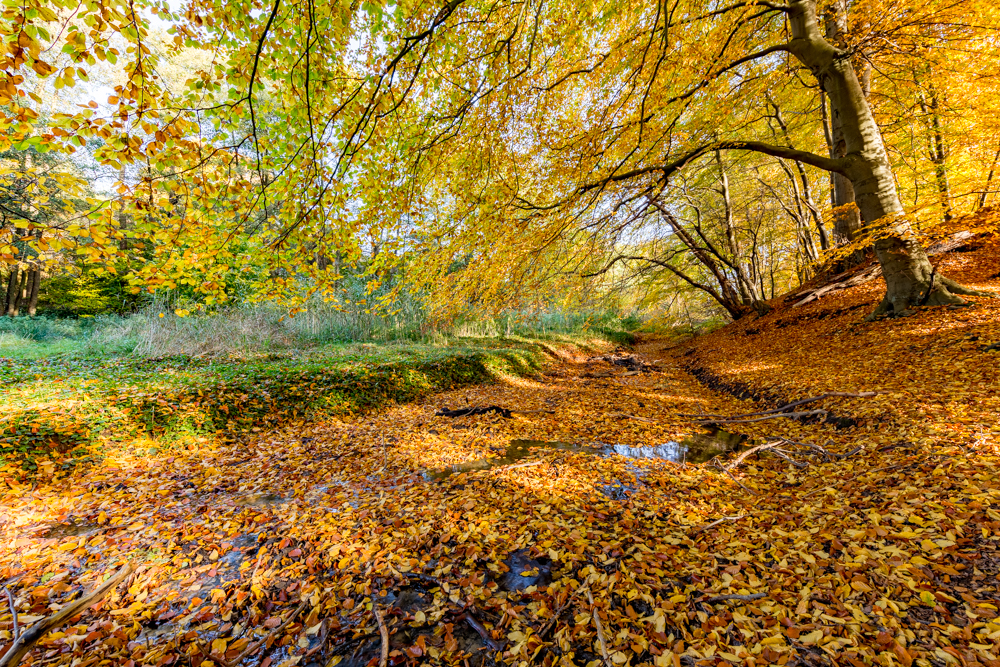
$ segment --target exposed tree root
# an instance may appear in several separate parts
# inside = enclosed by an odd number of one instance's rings
[[[944,306],[961,307],[971,305],[961,296],[971,296],[997,298],[994,293],[967,287],[951,279],[937,275],[933,270],[926,280],[916,284],[906,297],[893,296],[888,291],[879,305],[865,320],[872,321],[885,318],[906,317],[915,314],[914,307],[933,306]]]

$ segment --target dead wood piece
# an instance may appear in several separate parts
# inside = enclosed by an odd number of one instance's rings
[[[776,447],[783,443],[783,440],[777,440],[752,447],[744,451],[731,462],[723,468],[728,472],[742,464],[749,456],[760,451],[768,450]]]
[[[765,415],[769,415],[783,412],[789,409],[828,398],[839,397],[860,397],[864,398],[878,395],[880,392],[826,392],[826,393],[786,404],[779,407],[763,411],[730,416],[715,414],[691,413],[678,413],[678,416],[685,417],[717,418],[724,419],[740,419]]]
[[[821,409],[807,411],[786,413],[771,414],[759,417],[744,419],[731,418],[727,419],[714,419],[702,420],[695,422],[701,425],[718,424],[750,423],[779,418],[790,418],[794,419],[811,416],[828,414],[828,411]]]
[[[737,521],[748,515],[743,515],[729,516],[725,516],[693,531],[690,535],[693,536],[706,531],[722,523],[729,521]]]
[[[881,267],[876,265],[858,273],[844,280],[827,284],[823,286],[806,293],[805,297],[792,305],[792,308],[798,308],[819,298],[829,293],[862,284],[878,277],[881,273]],[[843,277],[845,274],[841,274],[835,278]]]
[[[594,599],[591,591],[588,587],[587,592],[588,600],[591,606],[592,616],[594,621],[598,639],[600,644],[604,664],[608,667],[612,667],[603,628],[597,609],[594,603]]]
[[[709,598],[703,601],[705,603],[712,603],[726,601],[752,601],[766,597],[766,593],[761,592],[759,593],[744,595],[734,594],[717,596]]]
[[[717,461],[715,461],[716,466],[741,488],[751,495],[759,495],[757,492],[753,491],[744,485],[728,470]]]
[[[308,601],[302,601],[299,605],[288,617],[272,630],[264,637],[250,645],[235,658],[232,660],[219,660],[224,667],[233,667],[240,664],[244,659],[260,650],[270,639],[279,635],[308,605]]]
[[[457,617],[457,620],[465,620],[480,636],[489,649],[493,651],[498,651],[502,648],[492,637],[482,624],[481,625],[468,610]]]
[[[973,232],[966,230],[951,235],[948,239],[933,244],[928,247],[925,252],[929,256],[935,255],[951,251],[964,245],[974,236]]]
[[[486,407],[473,407],[451,410],[444,408],[435,413],[435,416],[442,416],[452,418],[485,414],[490,413],[496,413],[505,418],[511,418],[511,410],[498,406],[488,406]]]
[[[553,628],[555,624],[576,597],[581,592],[586,588],[588,584],[584,583],[573,593],[572,593],[554,614],[544,627],[539,631],[538,635],[539,639],[544,640],[549,631]]]
[[[809,464],[804,462],[798,461],[792,458],[785,452],[779,448],[776,447],[768,451],[787,461],[793,465],[797,467],[802,468],[808,467]]]
[[[51,630],[67,621],[79,613],[86,610],[105,597],[110,591],[114,589],[132,572],[131,564],[126,564],[113,576],[101,584],[90,593],[75,601],[69,603],[57,612],[39,621],[21,633],[8,650],[0,659],[0,667],[12,667],[19,664],[23,658],[39,640]]]
[[[382,616],[377,607],[378,606],[373,606],[372,611],[377,622],[381,639],[380,663],[380,667],[386,667],[388,658],[389,648],[389,637],[387,629]]]
[[[606,414],[609,416],[636,420],[641,422],[650,423],[656,423],[656,421],[651,419],[627,413],[621,412],[611,412]]]

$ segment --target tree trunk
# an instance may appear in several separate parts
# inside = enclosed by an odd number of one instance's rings
[[[845,53],[823,38],[817,21],[815,0],[789,0],[789,17],[792,39],[788,44],[788,51],[810,69],[829,98],[832,112],[839,118],[845,149],[845,173],[852,183],[862,222],[866,225],[883,224],[887,228],[873,244],[882,268],[887,290],[884,299],[869,319],[885,315],[897,316],[910,314],[912,306],[929,305],[965,304],[958,294],[980,294],[936,273],[923,249],[918,242],[898,196],[893,173],[882,138],[853,65]]]
[[[32,317],[36,315],[41,277],[41,268],[35,268],[32,272],[32,277],[29,283],[30,287],[28,293],[27,314]]]
[[[730,191],[727,173],[722,160],[721,151],[716,150],[715,154],[721,177],[721,192],[724,202],[726,238],[731,259],[730,265],[736,275],[741,297],[744,305],[751,307],[759,313],[767,312],[769,308],[762,300],[753,277],[748,275],[736,236]]]
[[[727,312],[733,320],[739,319],[750,312],[749,308],[743,304],[737,292],[722,267],[714,260],[709,252],[702,248],[674,217],[668,209],[659,201],[653,200],[649,202],[657,209],[662,219],[668,224],[675,234],[696,258],[713,276],[720,289],[717,291],[708,286],[698,283],[684,273],[665,263],[655,262],[674,273],[690,284],[710,294]]]
[[[918,101],[923,116],[928,120],[927,127],[930,134],[927,139],[927,150],[928,158],[934,166],[935,178],[938,189],[944,222],[949,222],[952,218],[950,187],[947,172],[946,161],[948,153],[942,133],[938,99],[936,90],[932,87],[930,91],[930,102],[929,105],[923,93],[918,94]]]
[[[7,314],[11,317],[17,317],[20,312],[20,307],[24,299],[28,280],[30,273],[29,269],[21,272],[14,296],[13,301],[8,304],[8,309]]]
[[[862,226],[860,212],[857,206],[853,184],[848,177],[839,173],[831,172],[831,201],[834,211],[833,219],[834,227],[833,233],[835,246],[849,245],[860,237]],[[847,8],[843,0],[837,0],[828,9],[825,25],[826,38],[838,48],[846,47],[847,19]],[[830,116],[829,150],[831,158],[844,158],[847,152],[840,110],[831,103]],[[859,249],[838,260],[836,270],[839,272],[860,264],[864,259],[864,252]],[[862,91],[867,99],[868,87],[862,83]]]
[[[19,285],[19,268],[15,265],[11,267],[11,272],[9,276],[4,305],[4,313],[9,317],[14,317],[14,308],[17,296],[17,289]]]
[[[979,209],[983,208],[986,204],[987,197],[990,192],[989,188],[991,187],[997,165],[1000,160],[1000,149],[999,147],[991,165],[983,190],[980,194],[978,205]]]

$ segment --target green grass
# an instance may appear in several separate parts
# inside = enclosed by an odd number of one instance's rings
[[[444,338],[435,343],[330,344],[308,348],[209,358],[178,356],[155,359],[93,353],[93,349],[71,341],[36,342],[22,340],[0,350],[0,428],[0,456],[31,470],[38,459],[51,457],[53,448],[62,453],[86,448],[101,441],[149,435],[168,441],[203,434],[230,436],[284,422],[367,411],[389,403],[413,400],[437,391],[491,381],[500,375],[532,373],[555,346],[585,345],[589,336],[560,334],[534,338]]]

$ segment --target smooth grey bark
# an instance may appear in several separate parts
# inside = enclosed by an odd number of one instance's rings
[[[850,179],[844,174],[831,171],[831,203],[834,210],[833,222],[834,226],[833,233],[835,246],[843,246],[851,243],[860,237],[862,226],[860,211],[856,205],[854,187]],[[845,0],[838,0],[828,7],[825,22],[825,37],[839,49],[846,47],[847,23],[847,9]],[[827,137],[830,155],[834,158],[844,158],[847,152],[840,110],[831,104],[829,133]],[[840,271],[855,266],[864,260],[864,251],[856,251],[838,261]],[[859,81],[866,99],[870,91],[870,73]]]
[[[831,111],[838,116],[843,136],[844,152],[838,171],[850,179],[863,224],[868,225],[878,222],[887,226],[873,245],[882,268],[886,286],[886,296],[870,318],[886,315],[908,315],[914,305],[965,304],[958,294],[980,294],[936,273],[914,233],[899,198],[892,169],[879,128],[873,116],[861,83],[848,54],[825,39],[818,24],[815,0],[789,0],[788,17],[792,38],[787,45],[788,51],[809,68],[830,100]]]

